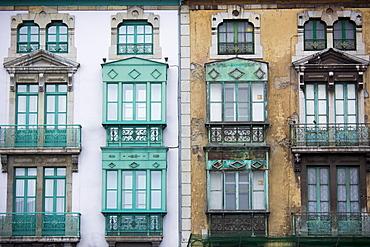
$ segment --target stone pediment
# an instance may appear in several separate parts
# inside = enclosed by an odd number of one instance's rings
[[[334,48],[329,48],[298,60],[294,61],[293,64],[295,67],[299,66],[303,66],[334,65],[359,65],[368,66],[369,62],[369,61]]]
[[[326,82],[331,90],[334,86],[335,82],[357,82],[359,90],[363,88],[363,75],[369,65],[369,61],[334,48],[329,48],[293,62],[293,66],[299,74],[299,84],[302,89],[306,82]]]
[[[68,90],[71,91],[73,85],[72,76],[77,70],[80,64],[71,60],[65,58],[41,49],[33,52],[10,60],[4,63],[4,67],[10,75],[10,90],[14,92],[16,83],[37,83],[42,92],[45,83],[68,83]]]
[[[79,67],[79,63],[70,60],[47,51],[41,49],[36,51],[20,57],[15,58],[4,63],[4,67],[8,72],[9,74],[22,73],[75,73]]]

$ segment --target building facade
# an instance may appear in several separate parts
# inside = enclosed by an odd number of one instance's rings
[[[0,150],[2,170],[0,178],[0,246],[178,246],[180,241],[179,232],[179,149],[178,128],[179,43],[178,4],[174,1],[158,1],[154,4],[149,2],[120,4],[107,1],[92,2],[74,1],[72,5],[59,2],[35,2],[21,1],[15,4],[0,2],[1,35],[0,58],[2,62],[0,89]]]
[[[182,246],[366,246],[369,242],[369,192],[368,155],[369,151],[368,132],[369,30],[370,21],[368,9],[369,5],[366,1],[349,1],[345,3],[336,1],[246,1],[214,2],[188,0],[182,5],[181,26],[189,30],[188,43],[190,54],[182,53],[182,72],[187,68],[188,80],[182,80],[182,164]]]

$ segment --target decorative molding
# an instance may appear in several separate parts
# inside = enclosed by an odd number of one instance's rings
[[[7,173],[8,171],[8,156],[3,154],[0,154],[1,158],[2,170],[3,173]]]
[[[71,155],[72,171],[74,172],[78,172],[78,156],[80,155]]]
[[[294,159],[294,171],[297,172],[301,172],[301,154],[297,153],[295,153],[294,156],[295,156]]]

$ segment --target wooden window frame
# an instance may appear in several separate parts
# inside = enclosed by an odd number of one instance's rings
[[[68,26],[60,21],[54,21],[49,25],[47,26],[46,31],[46,50],[47,50],[54,53],[68,53]],[[50,37],[51,35],[55,35],[55,41],[50,41]],[[50,29],[55,26],[55,33],[50,33]],[[61,31],[61,27],[65,27],[67,32],[63,33]],[[61,41],[61,37],[62,37],[64,36],[66,37],[65,41]]]

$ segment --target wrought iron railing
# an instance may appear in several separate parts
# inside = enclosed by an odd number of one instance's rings
[[[74,213],[70,212],[66,213],[58,212],[59,213],[41,212],[33,212],[31,213],[0,213],[0,236],[80,236],[80,213]]]
[[[0,148],[26,148],[49,147],[81,147],[81,125],[2,125],[0,128]]]
[[[209,142],[212,143],[253,143],[265,143],[266,135],[266,125],[254,125],[256,124],[250,125],[215,125],[214,124],[207,126],[208,128]]]
[[[291,145],[294,146],[369,146],[369,141],[370,131],[369,124],[361,123],[363,124],[295,124],[291,125]]]
[[[361,212],[356,213],[352,212],[324,212],[298,212],[292,213],[293,225],[293,233],[297,236],[370,236],[370,212]]]
[[[253,42],[235,43],[237,44],[231,43],[227,43],[219,42],[218,52],[220,55],[227,54],[225,55],[232,54],[253,54],[254,52],[254,44]]]
[[[148,146],[162,146],[162,126],[152,126],[148,125],[142,126],[134,126],[114,125],[112,126],[110,125],[106,127],[107,135],[107,145],[110,146],[138,145],[143,146],[143,145]]]
[[[248,235],[254,236],[255,235],[262,235],[267,236],[267,228],[268,213],[260,213],[254,212],[240,213],[232,212],[234,213],[224,212],[209,212],[210,228],[210,234],[238,234],[242,233]]]
[[[153,54],[153,44],[149,44],[118,44],[118,54]]]
[[[135,214],[119,213],[104,213],[105,217],[105,227],[107,236],[159,236],[163,235],[163,220],[164,214],[152,213],[139,213]]]

